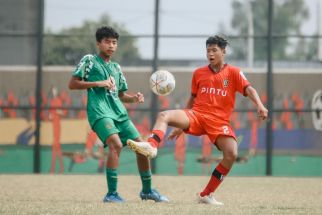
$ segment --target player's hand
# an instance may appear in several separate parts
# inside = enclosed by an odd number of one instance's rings
[[[144,96],[141,92],[137,92],[139,93],[136,93],[135,98],[136,102],[141,103],[145,102],[144,101]]]
[[[263,120],[265,120],[268,116],[268,111],[265,107],[261,105],[261,106],[258,107],[257,112],[258,117],[262,119]]]
[[[99,87],[105,87],[107,89],[113,89],[115,86],[115,84],[112,78],[109,78],[109,79],[101,81],[97,81],[96,83],[98,88]]]
[[[176,128],[172,130],[168,137],[168,140],[173,140],[178,138],[183,132],[183,130],[179,128]]]

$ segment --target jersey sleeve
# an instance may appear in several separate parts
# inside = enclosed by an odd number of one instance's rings
[[[82,80],[87,80],[88,76],[90,72],[93,67],[94,63],[93,62],[93,55],[85,55],[80,61],[77,66],[75,70],[71,76],[78,77]]]
[[[250,86],[250,82],[247,79],[243,72],[244,71],[239,70],[235,70],[237,71],[234,71],[235,79],[235,87],[236,91],[237,91],[243,95],[246,96],[246,92],[245,91],[248,86]]]
[[[128,89],[127,81],[126,80],[125,76],[124,76],[121,68],[120,65],[116,64],[118,65],[116,65],[119,73],[119,91],[127,91]]]
[[[197,82],[196,78],[197,80],[196,75],[197,77],[196,72],[196,70],[193,74],[192,80],[191,83],[191,94],[196,95],[198,90],[198,86]]]

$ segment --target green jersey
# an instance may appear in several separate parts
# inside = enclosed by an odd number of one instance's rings
[[[106,80],[112,78],[115,84],[115,88],[111,89],[107,89],[103,87],[95,87],[87,89],[88,98],[87,105],[87,113],[89,122],[92,128],[97,120],[104,118],[110,118],[119,122],[123,121],[128,119],[127,111],[120,99],[118,95],[120,91],[125,91],[128,89],[125,77],[124,76],[118,63],[109,61],[110,62],[105,62],[102,58],[97,55],[85,55],[81,60],[76,69],[73,73],[73,75],[82,79],[82,80],[90,82]]]

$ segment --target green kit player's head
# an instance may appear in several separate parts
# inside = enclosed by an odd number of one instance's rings
[[[119,35],[113,28],[105,26],[102,27],[97,29],[95,36],[96,36],[97,46],[99,50],[100,54],[107,58],[110,58],[116,50],[117,48]]]

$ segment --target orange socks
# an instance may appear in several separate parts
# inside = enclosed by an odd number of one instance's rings
[[[163,140],[164,136],[164,132],[160,130],[152,130],[152,133],[148,139],[148,142],[151,143],[152,146],[156,148],[158,147],[159,143]]]
[[[208,195],[216,190],[221,183],[225,176],[228,174],[229,170],[230,169],[225,168],[220,162],[213,172],[211,177],[206,187],[200,194],[201,197]]]

